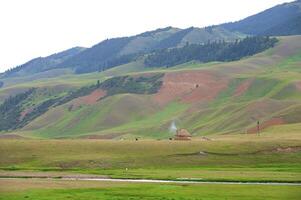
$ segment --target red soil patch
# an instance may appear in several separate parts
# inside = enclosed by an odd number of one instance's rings
[[[217,96],[219,92],[227,87],[228,83],[228,79],[220,75],[207,71],[190,71],[188,72],[181,72],[169,73],[165,74],[163,80],[163,84],[158,93],[154,95],[154,99],[158,104],[163,105],[167,104],[167,103],[172,101],[178,99],[186,103],[192,103],[212,100]]]
[[[96,104],[98,100],[106,95],[106,91],[99,89],[98,89],[94,91],[90,94],[86,96],[80,97],[72,101],[72,109],[75,108],[76,108],[82,105],[92,105]]]
[[[250,86],[253,80],[249,79],[245,81],[237,87],[234,93],[234,95],[235,97],[240,96],[246,92]]]
[[[273,118],[271,119],[266,121],[260,124],[259,129],[261,131],[267,128],[272,126],[285,124],[285,121],[281,118]],[[247,130],[247,133],[254,134],[252,133],[257,133],[257,126],[255,127],[253,127]]]

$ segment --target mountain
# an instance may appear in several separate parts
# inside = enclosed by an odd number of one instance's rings
[[[231,41],[242,38],[245,35],[237,33],[233,33],[220,27],[196,28],[192,27],[187,29],[182,30],[177,28],[169,27],[143,33],[135,36],[129,37],[117,38],[106,40],[67,60],[59,65],[62,67],[68,67],[75,68],[76,73],[84,73],[98,71],[102,71],[106,69],[130,62],[138,56],[158,49],[173,48],[183,46],[187,43],[194,44],[203,44],[209,41],[207,40],[216,41],[220,40]]]
[[[46,57],[39,57],[31,60],[26,63],[15,68],[9,70],[5,72],[3,76],[7,78],[8,77],[15,77],[42,72],[57,68],[59,64],[60,64],[66,60],[71,58],[83,51],[86,49],[82,47],[76,47],[69,49]]]
[[[237,22],[202,28],[191,27],[186,29],[168,27],[128,37],[114,38],[103,41],[90,48],[75,48],[43,58],[38,58],[6,72],[0,80],[0,132],[17,134],[23,137],[46,138],[101,138],[106,139],[117,138],[168,138],[174,135],[169,130],[170,124],[175,124],[179,128],[185,128],[195,136],[235,133],[251,134],[257,132],[257,123],[261,124],[259,131],[273,133],[280,129],[297,133],[301,131],[301,39],[301,35],[285,36],[281,35],[299,34],[300,21],[299,10],[300,1],[280,5],[258,14]],[[282,37],[270,37],[261,35],[276,35]]]
[[[301,34],[300,24],[301,12],[301,1],[299,0],[291,3],[285,3],[266,10],[258,14],[251,16],[239,21],[231,23],[222,24],[220,26],[230,31],[237,31],[245,34],[256,35],[267,35],[271,36],[288,35],[294,35]]]
[[[101,42],[95,45],[83,52],[72,58],[71,58],[60,64],[60,68],[70,68],[74,69],[76,73],[84,73],[97,71],[101,71],[105,69],[111,68],[111,67],[129,62],[135,55],[142,52],[146,52],[151,50],[162,40],[166,38],[180,30],[176,28],[169,27],[161,29],[158,29],[154,31],[149,31],[135,36],[118,38],[108,39]]]
[[[136,60],[143,59],[144,55],[160,49],[175,48],[182,47],[188,44],[205,44],[209,42],[219,41],[232,42],[238,39],[242,39],[248,35],[257,35],[280,36],[301,34],[301,0],[293,2],[279,5],[247,18],[236,22],[201,28],[191,27],[186,29],[182,29],[171,27],[162,28],[152,31],[148,31],[134,36],[108,39],[101,42],[89,48],[85,49],[80,47],[70,49],[60,53],[43,58],[36,58],[22,65],[12,69],[2,74],[2,78],[13,77],[17,77],[31,75],[43,72],[40,77],[47,77],[56,76],[60,74],[73,73],[79,74],[106,70],[120,65],[132,62]],[[1,80],[3,83],[5,86],[5,81]]]
[[[263,52],[237,61],[217,63],[208,63],[190,62],[169,68],[141,68],[137,62],[124,65],[101,72],[83,75],[76,75],[17,85],[0,89],[0,96],[22,88],[27,87],[25,91],[13,97],[7,98],[0,107],[0,118],[5,119],[1,121],[1,126],[8,130],[26,137],[55,138],[78,137],[109,138],[130,138],[134,137],[153,138],[168,138],[174,134],[168,131],[171,123],[175,121],[178,127],[187,129],[195,136],[204,135],[234,133],[254,133],[256,129],[256,122],[260,121],[261,131],[269,131],[272,126],[285,126],[289,129],[297,130],[301,122],[301,85],[300,56],[301,42],[300,36],[292,36],[290,37],[281,37],[274,47]],[[77,86],[78,89],[70,88],[70,85]]]
[[[281,24],[275,26],[271,28],[264,32],[264,35],[276,35],[280,36],[293,35],[300,35],[301,33],[301,14],[298,16],[288,20]]]
[[[15,77],[27,75],[31,75],[37,73],[44,72],[55,69],[68,69],[77,74],[101,71],[123,64],[128,63],[134,60],[139,56],[157,49],[172,48],[183,46],[187,43],[194,44],[203,44],[209,41],[216,41],[220,40],[231,41],[244,37],[244,35],[239,33],[233,33],[220,27],[196,28],[192,27],[187,29],[182,29],[170,27],[166,27],[155,30],[142,33],[134,36],[109,39],[103,41],[87,49],[80,47],[73,48],[44,58],[40,57],[32,60],[22,65],[5,72],[3,77]]]

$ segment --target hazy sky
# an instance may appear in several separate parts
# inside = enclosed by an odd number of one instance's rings
[[[35,57],[44,56],[76,46],[82,46],[89,47],[105,39],[120,36],[127,36],[162,27],[171,26],[182,28],[186,28],[192,26],[200,27],[225,22],[238,20],[266,9],[280,3],[287,2],[291,0],[0,0],[0,72],[25,62]]]

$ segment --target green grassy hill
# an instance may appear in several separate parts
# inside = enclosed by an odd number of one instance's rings
[[[160,73],[164,75],[162,79],[163,83],[158,92],[149,94],[130,92],[135,90],[129,90],[124,94],[113,93],[105,98],[94,92],[83,97],[78,97],[61,105],[51,107],[43,114],[39,116],[22,128],[10,131],[28,137],[58,138],[67,137],[123,138],[141,137],[146,138],[168,138],[174,134],[168,131],[172,121],[176,121],[179,128],[187,128],[194,136],[230,133],[254,133],[257,120],[259,121],[263,132],[274,126],[290,126],[295,127],[295,123],[301,123],[301,75],[300,71],[301,53],[301,36],[292,36],[279,38],[279,42],[275,47],[257,55],[233,62],[225,62],[204,64],[196,62],[192,62],[168,68],[146,68],[140,60],[99,73],[93,73],[81,75],[66,75],[62,77],[37,80],[32,82],[16,84],[11,86],[2,88],[0,94],[2,101],[10,94],[14,94],[32,87],[40,88],[34,97],[30,98],[25,106],[36,105],[50,98],[63,96],[83,86],[94,84],[98,81],[102,82],[110,77],[126,75],[135,79],[148,80],[147,78]]]
[[[57,71],[56,68],[63,62],[71,58],[84,51],[87,48],[79,47],[75,47],[46,57],[40,57],[33,59],[22,65],[16,67],[7,71],[3,74],[0,77],[0,78],[15,77],[19,77],[26,76],[39,73],[49,71],[53,71],[51,70]],[[39,78],[43,78],[45,76],[45,72],[44,74],[40,74]],[[48,72],[48,77],[51,73]],[[56,73],[56,77],[58,74],[60,73]],[[59,72],[62,73],[62,71]]]

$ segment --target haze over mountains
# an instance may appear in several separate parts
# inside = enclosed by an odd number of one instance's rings
[[[264,130],[276,125],[284,125],[301,130],[301,75],[300,66],[301,38],[300,34],[301,0],[280,5],[240,21],[202,28],[191,27],[186,29],[166,27],[132,36],[105,40],[89,48],[77,47],[46,57],[34,59],[2,74],[0,78],[1,87],[0,92],[0,130],[26,137],[38,137],[51,138],[74,137],[127,138],[135,137],[158,138],[167,138],[172,134],[168,132],[169,125],[176,119],[178,126],[186,128],[194,135],[237,133],[254,133],[254,121],[260,121]]]

